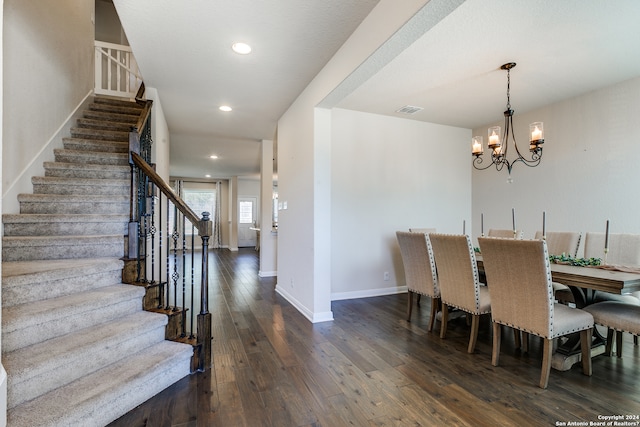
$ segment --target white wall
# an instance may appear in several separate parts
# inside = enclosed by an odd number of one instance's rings
[[[542,163],[536,168],[528,168],[520,164],[514,166],[512,174],[514,183],[508,184],[506,171],[498,172],[493,169],[482,171],[473,170],[473,202],[474,238],[480,234],[480,216],[483,212],[485,232],[490,228],[511,228],[511,207],[515,208],[517,227],[524,230],[526,238],[532,238],[536,231],[542,229],[542,212],[546,211],[547,231],[605,231],[605,221],[611,219],[611,233],[640,233],[638,186],[640,182],[640,127],[637,122],[640,115],[640,77],[527,113],[519,115],[515,104],[514,124],[517,140],[525,147],[529,122],[544,121],[545,141]],[[486,135],[486,127],[473,130],[473,135]]]
[[[330,104],[338,102],[352,84],[358,84],[353,81],[333,94],[331,102],[322,109],[315,108],[362,64],[370,59],[380,46],[419,11],[426,1],[420,0],[401,2],[390,0],[382,0],[323,69],[301,94],[278,122],[278,179],[279,201],[287,203],[288,209],[279,211],[278,246],[278,282],[275,289],[313,323],[332,319],[330,299],[331,281],[331,244],[329,236],[331,196],[331,173],[330,169],[331,129]],[[385,57],[370,66],[381,67],[406,45],[398,43],[383,52]],[[419,32],[411,31],[406,43]]]
[[[4,83],[3,104],[12,106],[4,109],[2,173],[3,197],[15,185],[44,150],[53,151],[54,136],[93,89],[93,56],[94,26],[92,20],[94,9],[94,0],[60,0],[55,3],[55,8],[48,0],[6,0],[4,4],[4,30],[3,37],[4,59]],[[31,176],[26,177],[27,184]]]
[[[153,100],[151,115],[152,133],[152,138],[153,142],[152,149],[152,162],[156,164],[156,171],[166,182],[170,184],[169,163],[170,165],[170,132],[164,114],[160,97],[158,93],[157,89],[148,87],[145,90],[146,99]]]
[[[7,375],[4,367],[0,362],[0,427],[6,426],[7,394]],[[0,0],[0,34],[3,34],[3,9],[4,11],[3,0]],[[0,81],[2,81],[3,71],[3,59],[4,55],[3,48],[0,52]],[[3,129],[3,103],[0,103],[0,129]],[[2,163],[2,157],[3,137],[0,133],[0,166]],[[3,99],[3,89],[4,83],[0,87],[0,99]],[[0,194],[2,194],[3,182],[0,180]],[[0,199],[0,213],[2,210],[2,199]],[[2,248],[2,242],[0,238],[0,253]],[[1,278],[2,267],[0,262],[0,276]],[[0,307],[1,305],[1,292],[0,290]],[[1,310],[0,312],[0,324],[1,326]],[[1,353],[1,342],[0,344],[0,355]],[[0,326],[0,335],[2,331]]]
[[[334,109],[332,121],[332,211],[331,215],[332,265],[332,299],[345,299],[405,291],[404,273],[395,234],[397,230],[407,231],[411,227],[435,227],[440,232],[461,233],[463,219],[470,225],[471,215],[471,175],[467,142],[471,137],[471,130],[365,113]],[[383,272],[390,272],[390,281],[383,280]]]

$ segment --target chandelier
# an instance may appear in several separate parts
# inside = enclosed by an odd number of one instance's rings
[[[542,145],[544,142],[544,131],[542,122],[535,122],[530,125],[529,152],[530,150],[529,158],[525,158],[521,153],[518,147],[513,129],[513,112],[510,102],[510,70],[516,66],[514,62],[503,64],[500,68],[507,71],[507,100],[506,109],[504,112],[504,133],[502,139],[500,137],[501,130],[500,126],[496,126],[488,128],[488,142],[487,146],[491,153],[491,163],[483,166],[483,136],[474,136],[472,139],[472,145],[473,165],[475,169],[484,170],[494,165],[499,172],[506,166],[510,177],[512,168],[516,162],[521,162],[527,166],[534,167],[540,164],[542,155]],[[514,159],[510,160],[507,157],[509,139],[510,135],[517,155]],[[508,182],[512,182],[510,178]]]

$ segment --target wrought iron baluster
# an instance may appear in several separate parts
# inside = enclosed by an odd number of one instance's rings
[[[174,301],[173,311],[177,310],[177,285],[179,277],[177,264],[178,260],[178,239],[180,235],[178,231],[179,217],[178,215],[180,214],[176,206],[174,204],[174,230],[172,235],[173,243],[173,272],[172,276],[173,284],[173,297],[174,295],[173,303]],[[171,308],[169,300],[169,304],[167,307],[167,309]]]
[[[194,296],[195,282],[194,284],[195,270],[194,266],[195,258],[195,227],[192,222],[191,231],[191,290],[190,294],[191,298],[190,313],[190,333],[189,338],[193,340],[194,336]]]
[[[150,204],[150,225],[149,232],[151,239],[151,265],[149,269],[151,273],[151,278],[150,283],[155,283],[155,236],[157,231],[155,224],[155,185],[152,183],[150,183],[150,194],[149,198]]]
[[[181,337],[186,337],[186,275],[186,263],[185,265],[186,257],[186,219],[183,214],[182,221],[182,308]]]

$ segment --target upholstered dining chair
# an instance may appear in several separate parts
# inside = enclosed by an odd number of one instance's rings
[[[577,256],[582,234],[581,232],[546,232],[545,240],[546,240],[548,251],[550,255],[561,255],[565,254],[574,258]],[[569,302],[573,302],[573,296],[568,286],[557,282],[552,282],[555,297],[559,301],[567,303]],[[535,240],[541,240],[543,236],[542,231],[537,231],[535,235]]]
[[[622,332],[628,332],[634,335],[634,338],[640,335],[640,306],[636,305],[613,301],[605,301],[585,306],[584,310],[592,314],[595,323],[607,327],[608,331],[607,336],[607,340],[605,354],[610,356],[612,351],[613,337],[614,330],[616,334],[616,351],[618,357],[622,357]]]
[[[514,231],[510,229],[489,229],[487,236],[489,237],[512,238],[514,238]],[[523,237],[523,231],[521,230],[516,230],[515,233],[515,238],[518,239],[522,239]]]
[[[414,294],[424,295],[430,298],[431,302],[431,309],[428,330],[432,332],[437,311],[440,295],[433,256],[429,248],[428,235],[421,233],[417,233],[397,231],[396,234],[404,267],[405,277],[408,293],[407,321],[411,320]]]
[[[542,369],[539,386],[544,389],[548,384],[554,339],[575,332],[581,332],[581,346],[582,366],[584,375],[591,375],[591,340],[594,323],[592,315],[585,311],[554,302],[550,266],[546,243],[542,240],[521,240],[480,237],[479,243],[483,256],[483,263],[491,299],[491,307],[493,326],[493,341],[492,366],[498,366],[501,340],[501,324],[544,338]]]
[[[475,348],[481,315],[490,313],[490,302],[489,293],[486,286],[480,284],[474,251],[469,236],[465,235],[451,235],[432,233],[429,237],[436,265],[442,305],[442,315],[440,337],[445,338],[447,329],[448,313],[450,307],[464,311],[472,316],[471,329],[467,353],[473,353]]]
[[[607,264],[629,267],[636,267],[640,268],[640,234],[612,233],[609,235],[607,259]],[[604,263],[604,249],[606,234],[599,232],[587,232],[585,238],[585,258],[602,258]],[[634,305],[640,305],[640,291],[631,293],[618,295],[601,292],[596,293],[595,302],[614,301]],[[618,348],[618,352],[622,352],[622,340],[620,336]],[[637,346],[638,342],[637,335],[634,335],[634,342]]]

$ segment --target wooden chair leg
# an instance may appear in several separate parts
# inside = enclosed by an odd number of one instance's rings
[[[499,360],[499,356],[501,344],[501,337],[502,327],[498,322],[493,322],[493,339],[492,362],[492,366],[498,366]]]
[[[581,353],[583,372],[586,375],[591,376],[592,374],[591,346],[593,329],[591,328],[586,330],[581,331],[580,335],[581,345]]]
[[[623,336],[623,332],[621,331],[616,331],[616,353],[618,358],[622,358]]]
[[[607,356],[611,356],[612,352],[613,343],[614,333],[613,329],[609,328],[607,332],[607,337],[606,342],[605,353]]]
[[[516,350],[517,349],[521,348],[521,335],[519,330],[514,328],[513,329],[515,346]]]
[[[413,304],[413,298],[414,294],[413,292],[409,290],[408,292],[408,296],[407,315],[407,322],[409,322],[411,321],[411,317]]]
[[[552,355],[553,345],[553,340],[545,338],[544,340],[542,368],[539,387],[545,389],[547,389],[550,372]]]
[[[429,323],[428,330],[430,333],[433,329],[434,324],[437,313],[438,305],[438,299],[436,298],[431,298],[431,307],[430,318]]]
[[[446,334],[447,327],[448,321],[448,308],[447,304],[443,303],[442,304],[442,312],[441,323],[440,334],[440,338],[445,338]]]
[[[522,331],[522,351],[526,353],[528,352],[529,337],[529,333]]]
[[[468,347],[468,353],[473,353],[476,345],[479,327],[480,319],[480,315],[472,315],[471,324],[471,330],[469,342]]]

